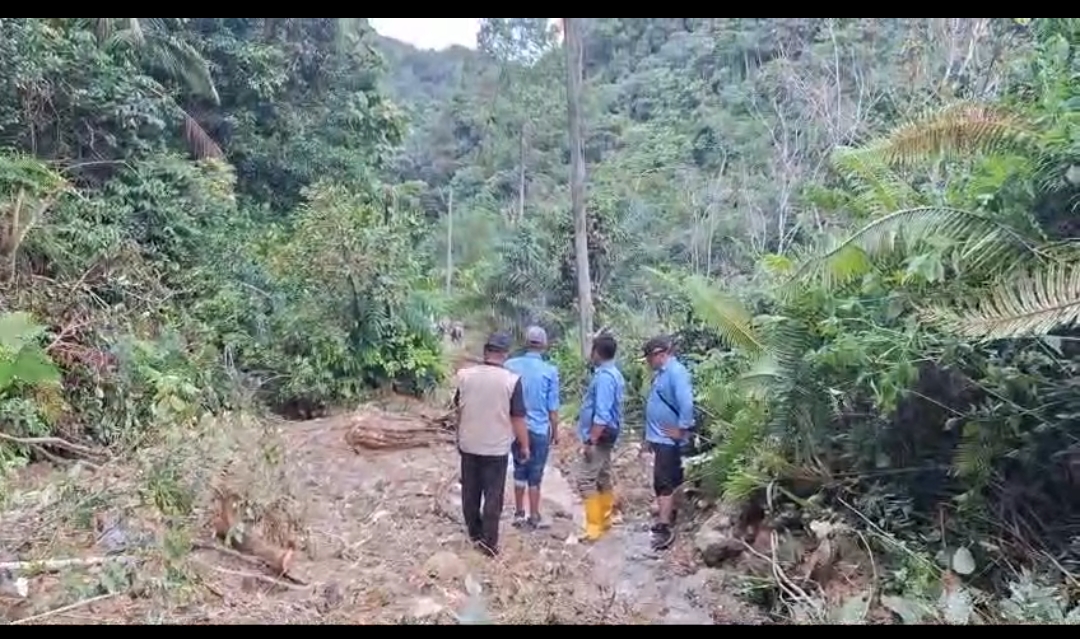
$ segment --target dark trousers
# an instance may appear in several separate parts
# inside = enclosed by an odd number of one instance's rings
[[[471,542],[481,542],[489,550],[495,552],[498,548],[500,519],[502,514],[508,462],[508,455],[490,456],[477,455],[461,452],[462,506],[465,522]]]

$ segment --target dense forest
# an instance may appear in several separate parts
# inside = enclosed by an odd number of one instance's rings
[[[1080,502],[1076,498],[1080,402],[1072,376],[1080,366],[1072,325],[1080,315],[1080,271],[1071,220],[1080,199],[1080,19],[644,19],[483,19],[477,49],[422,50],[376,35],[363,19],[0,19],[0,468],[65,457],[89,447],[131,452],[168,430],[227,412],[269,410],[292,418],[357,403],[379,388],[424,396],[440,386],[450,371],[437,319],[462,321],[468,334],[542,324],[558,339],[550,357],[560,366],[570,420],[587,371],[581,348],[600,330],[617,336],[630,389],[628,422],[638,422],[648,373],[635,355],[646,337],[670,333],[693,370],[699,422],[712,447],[692,461],[703,504],[756,506],[774,536],[772,569],[744,590],[777,616],[806,622],[836,618],[805,578],[786,575],[776,551],[786,536],[813,536],[832,553],[850,545],[869,556],[869,590],[838,608],[855,620],[878,608],[902,623],[1061,622],[1080,620],[1073,598],[1080,559]]]

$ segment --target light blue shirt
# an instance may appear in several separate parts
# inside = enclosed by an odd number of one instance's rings
[[[682,430],[690,430],[694,424],[694,407],[692,381],[690,373],[683,364],[672,357],[663,367],[655,372],[645,407],[645,438],[647,442],[674,446],[676,442],[664,434],[663,428],[677,427]],[[685,436],[680,444],[686,442]]]
[[[550,428],[549,413],[558,411],[560,407],[560,394],[558,370],[555,366],[545,361],[539,353],[529,352],[521,356],[510,359],[505,364],[505,368],[519,375],[521,380],[524,401],[526,408],[526,422],[530,432],[548,437]]]
[[[579,432],[582,442],[587,442],[593,425],[601,425],[609,427],[617,432],[621,430],[622,422],[622,412],[625,388],[625,379],[613,361],[598,365],[592,376],[582,402],[579,417]]]

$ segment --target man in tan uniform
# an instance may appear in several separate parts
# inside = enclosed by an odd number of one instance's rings
[[[461,460],[462,509],[470,540],[483,552],[491,557],[498,554],[499,526],[503,505],[509,455],[512,443],[517,440],[521,463],[531,456],[526,421],[526,410],[520,377],[503,367],[512,344],[510,337],[502,332],[489,336],[484,348],[484,361],[482,365],[462,369],[457,373],[455,401],[459,413],[458,443]]]

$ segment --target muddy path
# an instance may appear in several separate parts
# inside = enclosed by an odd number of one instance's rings
[[[622,492],[622,521],[599,544],[578,544],[583,508],[567,477],[576,449],[572,441],[562,441],[546,474],[543,506],[553,522],[551,530],[523,532],[510,527],[512,481],[508,475],[501,556],[495,561],[477,554],[465,542],[461,520],[457,454],[451,445],[387,452],[353,452],[343,442],[351,421],[348,416],[291,426],[285,435],[291,478],[306,497],[301,517],[308,529],[304,561],[300,565],[306,579],[321,585],[314,601],[324,623],[455,623],[465,614],[503,624],[633,623],[704,624],[741,622],[750,612],[727,592],[724,575],[696,567],[688,534],[668,553],[654,554],[649,547],[648,493],[639,489]],[[617,472],[623,481],[644,486],[647,472],[632,446],[617,456]],[[286,598],[302,609],[313,593],[287,593]],[[481,586],[480,597],[470,596],[468,582]],[[389,410],[408,415],[407,408],[389,406]]]
[[[462,523],[457,453],[451,443],[394,451],[353,451],[344,437],[357,420],[395,422],[422,421],[418,403],[396,399],[350,413],[303,423],[278,423],[271,428],[283,454],[273,477],[256,478],[251,492],[287,496],[289,537],[296,550],[290,573],[301,583],[270,579],[247,559],[201,543],[164,574],[184,573],[183,588],[170,587],[169,597],[133,596],[126,586],[98,596],[112,568],[89,573],[97,585],[72,591],[67,573],[31,579],[31,604],[21,617],[49,614],[40,623],[316,624],[703,624],[755,622],[760,615],[733,596],[729,576],[697,566],[690,534],[684,533],[673,548],[659,556],[649,550],[648,471],[631,444],[618,452],[615,463],[622,518],[604,540],[592,545],[577,543],[583,509],[567,478],[578,449],[568,436],[553,453],[545,481],[544,508],[553,525],[550,530],[526,532],[510,527],[513,505],[509,475],[501,556],[493,561],[477,553],[466,543]],[[37,518],[5,513],[8,535],[0,531],[0,560],[38,560],[60,556],[110,555],[99,523],[118,506],[102,498],[82,498],[87,507],[87,534],[72,535],[62,550],[40,522],[40,515],[58,511],[46,498],[67,491],[57,489],[57,473],[80,485],[68,471],[45,471],[20,495],[37,504]],[[156,547],[169,547],[171,532],[162,527],[148,529]],[[146,485],[115,490],[117,500],[146,492]],[[124,555],[132,554],[136,532],[110,532],[127,538]],[[209,541],[209,531],[196,525],[192,541]],[[133,570],[132,585],[150,568],[144,565]],[[78,609],[53,614],[74,603]]]

